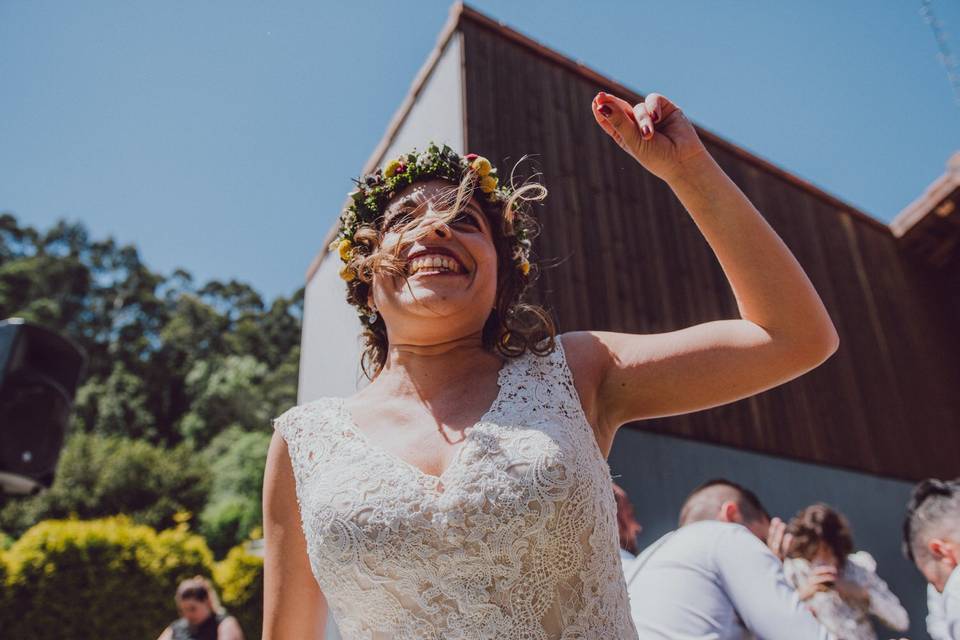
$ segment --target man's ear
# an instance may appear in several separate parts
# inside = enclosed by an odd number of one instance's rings
[[[721,506],[719,511],[718,518],[720,521],[734,523],[742,523],[742,516],[740,512],[739,507],[735,501],[725,501]]]
[[[946,562],[954,566],[960,565],[960,547],[956,544],[941,538],[932,538],[927,542],[927,547],[934,559],[938,562]]]
[[[927,547],[934,559],[939,563],[946,555],[946,543],[943,539],[937,538],[931,538],[927,543]]]

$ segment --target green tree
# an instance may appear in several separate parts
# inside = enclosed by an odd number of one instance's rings
[[[262,524],[261,500],[266,456],[271,437],[267,432],[245,432],[236,426],[217,436],[203,452],[202,456],[211,472],[212,482],[207,506],[200,515],[200,531],[204,536],[217,557],[221,557],[230,548],[248,539]]]
[[[252,498],[247,491],[220,492],[207,510],[205,499],[210,469],[195,468],[196,453],[230,427],[262,435],[270,432],[269,420],[295,403],[304,289],[266,302],[250,285],[234,280],[195,284],[189,272],[180,268],[168,276],[148,269],[135,246],[117,244],[112,238],[93,239],[82,224],[61,221],[46,229],[32,228],[8,214],[0,214],[0,318],[20,316],[69,336],[87,352],[88,367],[75,404],[73,427],[53,488],[45,494],[0,505],[0,528],[15,536],[40,519],[78,514],[88,518],[128,511],[139,521],[167,527],[171,514],[181,509],[204,514],[208,532],[219,531],[218,540],[242,540],[260,516],[252,517]]]
[[[167,449],[144,442],[120,437],[78,433],[70,437],[61,456],[53,485],[45,492],[32,497],[9,499],[0,511],[0,529],[17,536],[40,520],[69,517],[94,518],[126,513],[136,522],[160,529],[174,525],[174,515],[179,512],[199,513],[205,505],[210,485],[210,472],[201,457],[185,445]]]
[[[268,373],[267,366],[250,356],[230,356],[222,359],[198,361],[186,378],[187,391],[191,401],[190,410],[181,421],[179,428],[181,435],[188,440],[200,446],[206,445],[212,437],[230,427],[236,425],[248,430],[267,429],[271,411],[264,401],[264,383]]]

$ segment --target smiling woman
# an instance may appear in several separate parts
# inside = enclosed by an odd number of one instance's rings
[[[521,299],[536,272],[531,263],[531,241],[537,230],[529,206],[546,195],[539,184],[503,185],[486,158],[458,155],[447,147],[405,154],[357,183],[335,242],[349,299],[364,321],[364,366],[371,383],[348,398],[324,398],[289,410],[276,420],[264,483],[265,580],[264,639],[317,637],[330,607],[345,638],[522,638],[549,640],[636,638],[621,566],[614,494],[606,459],[618,428],[626,422],[700,409],[736,400],[787,381],[818,365],[837,348],[836,334],[821,301],[789,250],[707,153],[688,120],[672,102],[654,93],[635,107],[604,93],[591,106],[598,125],[622,148],[673,188],[714,250],[737,296],[741,317],[652,336],[589,331],[556,335],[547,312]]]
[[[348,283],[348,301],[359,310],[364,326],[365,347],[362,365],[367,378],[375,378],[384,364],[389,339],[383,311],[374,300],[375,273],[389,274],[391,284],[403,283],[405,295],[418,299],[421,313],[444,319],[445,315],[437,306],[457,291],[463,296],[485,295],[490,301],[482,328],[483,346],[512,358],[531,350],[542,355],[553,349],[554,327],[549,315],[542,308],[522,302],[521,298],[538,273],[530,260],[530,248],[538,230],[529,205],[547,197],[544,187],[529,181],[516,188],[500,185],[495,170],[486,159],[472,154],[462,158],[449,149],[432,145],[422,154],[410,153],[360,182],[345,220],[356,220],[356,225],[344,224],[336,244],[345,263],[342,274]],[[450,258],[467,285],[444,292],[424,283],[427,275],[439,275],[420,271],[442,256]],[[386,290],[381,291],[387,305],[391,300]],[[387,204],[381,205],[379,199],[387,197]]]

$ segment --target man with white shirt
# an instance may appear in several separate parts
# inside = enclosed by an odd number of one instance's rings
[[[922,482],[915,487],[907,508],[907,514],[904,524],[904,554],[912,560],[928,582],[928,606],[927,631],[934,640],[960,640],[960,543],[960,480],[948,481],[929,479]]]
[[[784,640],[825,640],[832,637],[815,619],[785,580],[780,558],[764,543],[771,528],[771,520],[755,494],[728,480],[714,480],[698,487],[685,501],[681,513],[679,529],[662,537],[625,568],[633,618],[642,639],[725,640],[752,638]],[[783,542],[781,521],[774,527],[771,544],[778,552]]]

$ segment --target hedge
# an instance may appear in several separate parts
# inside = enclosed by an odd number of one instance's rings
[[[250,553],[242,546],[235,546],[227,555],[225,559],[217,564],[214,569],[214,579],[219,588],[222,602],[228,612],[236,617],[245,635],[246,640],[259,640],[262,628],[263,578],[263,559]]]
[[[127,640],[131,638],[155,638],[177,616],[173,595],[180,580],[199,574],[214,577],[228,611],[238,618],[248,640],[256,640],[260,635],[262,592],[262,561],[239,548],[232,550],[220,565],[216,565],[204,539],[190,532],[185,524],[158,533],[148,526],[135,524],[123,516],[95,520],[44,521],[30,529],[4,553],[0,554],[0,578],[6,584],[0,595],[0,637],[45,640],[68,638],[79,640]]]

